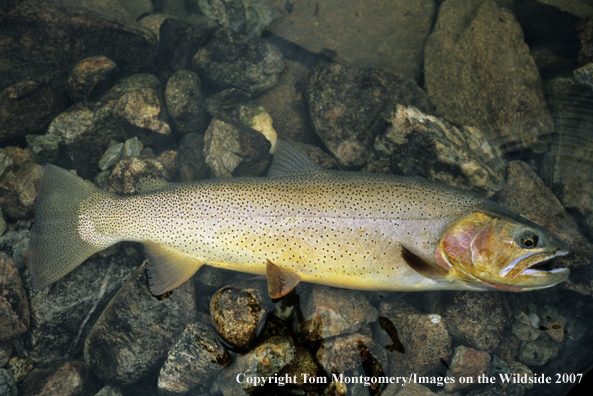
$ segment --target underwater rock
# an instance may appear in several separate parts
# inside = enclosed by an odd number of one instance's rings
[[[501,293],[494,292],[486,293],[458,292],[444,293],[436,293],[434,303],[429,303],[429,311],[438,313],[442,316],[447,327],[449,334],[460,341],[465,346],[490,353],[501,343],[507,318],[504,313]]]
[[[35,364],[43,366],[55,361],[73,358],[81,354],[84,340],[102,311],[129,276],[140,264],[141,254],[131,245],[124,244],[109,250],[113,253],[119,249],[120,253],[105,258],[105,252],[88,260],[51,286],[39,289],[30,289],[30,276],[23,277],[29,294],[32,327],[26,336],[29,357]]]
[[[529,324],[525,324],[518,321],[513,323],[511,331],[513,335],[514,335],[521,341],[525,341],[534,340],[538,339],[542,332],[542,331],[534,327]]]
[[[364,5],[336,0],[326,0],[322,2],[286,2],[282,0],[274,0],[274,5],[279,15],[276,21],[270,25],[269,31],[314,53],[324,54],[336,62],[347,66],[379,68],[388,72],[400,75],[409,79],[419,79],[422,71],[423,55],[423,48],[433,22],[437,2],[430,0],[397,0],[386,2],[365,2]]]
[[[239,119],[247,126],[263,134],[271,143],[270,154],[274,153],[278,136],[273,126],[273,122],[272,118],[263,106],[250,104],[248,105],[241,106],[239,112]]]
[[[25,271],[26,267],[25,261],[25,255],[28,250],[30,238],[29,226],[13,231],[9,231],[0,238],[0,250],[11,255],[15,265],[21,274]]]
[[[230,363],[232,357],[219,340],[216,331],[209,325],[198,322],[187,326],[174,346],[169,350],[167,359],[161,369],[158,379],[158,389],[160,395],[183,395],[198,385],[204,384],[214,376],[217,372]]]
[[[94,396],[125,396],[123,392],[118,388],[107,385],[107,386],[102,387],[100,391],[95,394]]]
[[[206,163],[204,155],[204,135],[193,133],[189,133],[182,138],[179,144],[177,157],[176,160],[176,166],[178,170],[181,182],[193,181],[210,178],[210,169]]]
[[[3,252],[0,252],[0,340],[8,340],[26,332],[28,330],[30,321],[30,308],[26,293],[20,276],[18,270],[10,256]]]
[[[188,24],[178,19],[169,17],[162,22],[159,32],[159,50],[156,62],[159,77],[162,81],[166,81],[176,72],[183,70],[190,70],[192,67],[192,60],[198,50],[204,46],[211,38],[215,31],[219,29],[218,24],[205,18],[201,19],[196,23]]]
[[[2,128],[0,132],[0,144],[20,143],[24,140],[26,135],[43,133],[54,117],[67,108],[69,101],[64,87],[65,75],[62,71],[44,74],[39,77],[28,78],[0,92],[0,124]],[[2,45],[0,45],[0,53],[2,53]],[[0,85],[3,83],[0,76]]]
[[[211,41],[197,52],[192,62],[193,69],[210,84],[218,88],[239,88],[255,95],[275,86],[284,67],[284,61],[278,49],[263,39],[251,39],[237,34],[227,29],[222,28],[217,30]]]
[[[437,393],[433,393],[430,389],[422,385],[417,384],[413,383],[409,383],[404,386],[397,384],[391,384],[387,386],[381,394],[381,396],[396,396],[394,395],[403,396],[437,396]]]
[[[376,321],[378,316],[376,309],[370,305],[362,293],[354,290],[334,288],[328,286],[313,284],[303,284],[298,286],[302,313],[299,317],[297,332],[307,339],[313,341],[321,340],[332,336],[350,334],[358,331],[366,324]]]
[[[304,374],[311,378],[321,376],[322,374],[322,369],[316,360],[314,355],[307,349],[296,343],[295,359],[291,364],[283,369],[278,375],[284,377],[287,375],[292,378],[296,377],[296,381],[294,384],[298,386],[308,388],[315,387],[315,385],[311,386],[307,383],[304,382]]]
[[[8,370],[0,368],[0,394],[4,396],[17,396],[18,392],[16,383]]]
[[[155,159],[161,163],[168,172],[172,180],[177,180],[177,164],[178,152],[174,150],[165,150]],[[149,158],[154,157],[154,154],[150,148],[144,148],[140,154],[140,158]]]
[[[593,62],[593,15],[590,15],[580,23],[577,25],[578,36],[580,43],[579,59],[579,63],[583,65],[588,63]]]
[[[308,141],[312,133],[312,129],[305,100],[305,87],[309,71],[306,67],[296,62],[289,61],[285,61],[285,68],[280,76],[277,84],[256,98],[255,103],[263,106],[270,115],[274,121],[274,127],[278,134],[278,138],[288,141]]]
[[[188,70],[180,70],[171,76],[166,84],[165,93],[165,101],[174,133],[181,136],[191,133],[204,133],[206,126],[205,112],[200,77],[195,73]]]
[[[382,346],[389,351],[389,375],[398,376],[406,376],[414,373],[421,375],[442,365],[441,359],[447,360],[452,353],[451,340],[445,324],[445,319],[436,314],[425,314],[402,302],[387,303],[383,302],[379,308],[379,324],[376,328],[374,339],[377,345]]]
[[[124,143],[123,157],[136,157],[140,156],[140,154],[143,148],[143,142],[139,141],[137,137],[134,137],[134,138],[126,140]]]
[[[215,384],[214,389],[218,388],[224,396],[243,396],[246,394],[250,394],[257,388],[254,384],[253,377],[273,377],[282,370],[294,362],[296,354],[295,344],[290,336],[274,336],[265,340],[245,354],[238,356],[233,364],[221,371]]]
[[[12,343],[8,340],[6,341],[0,341],[0,367],[4,367],[10,358],[13,350]]]
[[[265,282],[245,282],[227,285],[214,294],[210,303],[210,314],[217,330],[226,341],[234,346],[243,347],[247,346],[257,335],[262,328],[264,324],[267,312],[271,305],[267,292],[267,286]]]
[[[117,71],[117,64],[105,56],[94,56],[80,60],[74,66],[68,77],[66,84],[67,91],[71,98],[75,100],[88,100],[103,93],[114,83]]]
[[[437,113],[452,122],[462,125],[471,125],[487,133],[490,146],[501,147],[503,153],[525,147],[535,148],[539,137],[553,132],[553,122],[545,102],[539,72],[524,41],[521,26],[507,9],[499,8],[494,0],[449,0],[440,7],[436,24],[426,43],[424,68],[426,88],[437,108]]]
[[[457,127],[441,118],[425,114],[415,108],[398,105],[391,111],[387,111],[382,115],[383,121],[387,126],[385,132],[375,138],[374,147],[380,158],[388,159],[391,172],[399,175],[418,176],[465,189],[473,189],[487,197],[491,196],[503,186],[504,161],[497,149],[490,146],[480,130],[470,127]]]
[[[384,131],[384,125],[380,121],[384,112],[399,104],[415,106],[425,113],[431,113],[432,105],[427,95],[413,82],[377,69],[366,69],[348,68],[335,63],[322,69],[315,69],[309,78],[307,91],[309,112],[316,133],[341,165],[349,169],[361,169],[369,159],[369,152],[373,147],[375,136]]]
[[[128,123],[130,126],[148,130],[163,135],[169,135],[171,132],[168,117],[164,103],[159,97],[158,93],[149,88],[140,88],[140,89],[124,94],[118,102],[114,110],[114,115],[120,117],[123,121]]]
[[[188,323],[195,321],[196,316],[193,283],[187,282],[175,289],[170,297],[159,300],[149,292],[145,271],[145,265],[141,265],[130,277],[126,283],[113,298],[94,325],[84,344],[84,359],[95,374],[106,384],[116,386],[126,386],[135,383],[162,365],[166,358],[168,350],[183,331]]]
[[[554,320],[549,322],[544,326],[545,328],[544,332],[550,336],[553,340],[559,343],[562,343],[564,339],[564,334],[566,330],[567,321],[564,317],[560,316]]]
[[[27,219],[33,216],[34,211],[35,199],[38,190],[42,172],[42,167],[34,162],[28,161],[20,165],[15,166],[5,170],[0,178],[0,205],[3,211],[14,220]]]
[[[16,382],[19,383],[24,380],[27,376],[33,369],[33,364],[29,361],[23,358],[17,357],[13,357],[9,359],[6,367],[9,371]]]
[[[557,356],[558,352],[558,347],[549,342],[539,340],[522,342],[518,358],[519,361],[529,366],[542,366]]]
[[[72,396],[78,396],[84,394],[84,392],[91,392],[96,389],[98,384],[85,363],[81,361],[74,360],[58,363],[44,369],[35,369],[26,379],[23,383],[20,395],[25,396],[42,396],[49,395]]]
[[[26,138],[27,146],[32,152],[36,162],[41,165],[55,162],[59,154],[59,145],[61,142],[61,138],[57,136],[45,134],[46,135],[27,135]]]
[[[455,348],[447,374],[447,376],[455,378],[455,382],[445,384],[443,389],[447,392],[451,392],[456,390],[463,389],[478,383],[478,376],[484,374],[488,374],[491,358],[488,353],[463,346],[459,346]],[[462,383],[458,380],[463,377],[466,378],[471,378],[474,380]]]
[[[500,381],[495,384],[482,386],[467,393],[465,396],[523,396],[525,392],[523,384],[509,383],[502,384]]]
[[[593,63],[589,63],[574,70],[573,73],[576,79],[580,84],[590,86],[588,87],[593,88]]]
[[[209,98],[205,100],[205,108],[209,115],[215,117],[221,114],[223,115],[232,113],[242,104],[251,102],[251,94],[241,89],[233,88],[229,88],[209,97]]]
[[[316,356],[319,363],[327,373],[343,374],[352,370],[355,370],[362,366],[366,367],[377,367],[376,375],[380,369],[381,373],[387,372],[388,364],[388,355],[385,349],[376,345],[374,341],[370,338],[361,334],[355,333],[342,336],[333,337],[322,341],[321,345],[317,352]]]
[[[98,163],[99,168],[104,171],[112,167],[118,161],[123,157],[124,149],[124,143],[117,143],[110,146],[105,152],[101,158]]]
[[[111,173],[107,182],[107,189],[117,194],[132,194],[136,192],[136,185],[141,181],[147,179],[160,179],[168,181],[169,177],[168,171],[164,168],[163,164],[156,160],[150,159],[142,159],[135,157],[128,157],[120,160],[116,163]]]
[[[511,373],[513,373],[518,374],[522,376],[526,374],[528,378],[529,377],[533,377],[534,373],[525,365],[519,362],[514,361],[510,361],[509,364],[509,368]],[[529,389],[533,388],[534,384],[528,383],[524,383],[526,384],[522,384],[525,388]]]
[[[196,7],[199,12],[224,27],[232,30],[236,33],[244,35],[250,38],[254,38],[259,37],[262,32],[273,20],[274,15],[270,6],[266,0],[213,0],[203,1],[196,1]]]
[[[204,149],[205,159],[214,176],[218,178],[222,177],[261,176],[270,163],[272,158],[270,152],[271,143],[259,132],[246,126],[239,121],[222,115],[213,119],[205,134]]]

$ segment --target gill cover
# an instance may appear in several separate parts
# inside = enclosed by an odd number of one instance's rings
[[[458,276],[466,281],[481,283],[488,289],[521,290],[533,290],[552,286],[566,279],[570,271],[566,268],[547,271],[532,269],[534,265],[544,262],[554,257],[567,254],[567,249],[564,243],[551,233],[528,221],[523,223],[505,217],[479,212],[472,212],[450,225],[441,238],[435,257],[436,261],[451,266]]]

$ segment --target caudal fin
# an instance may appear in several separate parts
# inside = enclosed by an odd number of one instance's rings
[[[95,246],[81,239],[79,232],[79,213],[82,202],[92,195],[110,195],[86,181],[61,168],[51,165],[45,165],[43,169],[40,187],[36,200],[35,209],[35,219],[31,234],[28,258],[28,264],[33,286],[37,288],[50,284],[67,274],[91,255],[107,247],[105,246]]]

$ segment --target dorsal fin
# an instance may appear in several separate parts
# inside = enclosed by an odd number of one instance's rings
[[[312,172],[310,173],[317,172],[324,170],[320,166],[307,155],[287,142],[277,139],[276,146],[271,167],[268,172],[268,177],[286,176],[299,173]]]
[[[276,265],[267,259],[266,268],[269,296],[273,299],[277,299],[287,294],[295,288],[300,281],[299,275],[292,271]]]
[[[161,179],[144,179],[138,183],[135,187],[137,193],[145,193],[160,190],[167,187],[171,185],[172,183],[166,181]]]

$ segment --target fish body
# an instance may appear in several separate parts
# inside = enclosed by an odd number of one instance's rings
[[[269,178],[230,178],[178,184],[147,182],[139,186],[140,195],[122,197],[100,190],[62,169],[51,166],[45,167],[37,205],[29,258],[33,282],[38,287],[57,280],[94,253],[120,241],[136,241],[144,244],[148,257],[148,271],[153,294],[161,294],[181,284],[204,264],[247,273],[267,275],[271,297],[281,297],[302,281],[362,290],[407,291],[436,290],[531,290],[552,286],[567,278],[569,270],[537,271],[531,266],[567,252],[565,245],[551,233],[475,194],[440,184],[417,179],[379,174],[323,170],[285,142],[278,146]],[[535,246],[524,246],[528,237]]]

